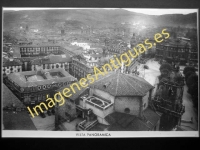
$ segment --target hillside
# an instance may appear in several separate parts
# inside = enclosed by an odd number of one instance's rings
[[[28,10],[20,11],[4,11],[4,31],[8,30],[22,26],[29,25],[29,27],[43,29],[52,29],[64,27],[70,29],[93,27],[97,28],[108,27],[112,27],[116,25],[120,25],[125,22],[127,23],[140,22],[144,24],[160,26],[164,25],[175,26],[180,26],[196,28],[197,24],[197,14],[193,13],[185,15],[180,14],[166,15],[156,16],[152,15],[148,15],[132,12],[126,10],[120,9],[111,10],[99,9],[69,9],[65,10],[36,10],[38,11],[33,10],[27,11]]]

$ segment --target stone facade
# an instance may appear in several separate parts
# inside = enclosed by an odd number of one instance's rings
[[[42,68],[44,69],[48,69],[61,68],[67,71],[68,73],[69,71],[69,63],[65,62],[66,63],[62,63],[48,64],[42,64]],[[31,65],[31,71],[35,71],[38,67],[40,65]]]
[[[141,116],[140,115],[141,107],[140,109],[141,104],[142,100],[141,102],[141,97],[116,97],[115,99],[114,108],[116,112],[126,113],[137,116]]]
[[[9,75],[11,73],[22,72],[22,66],[7,66],[2,68],[4,69],[2,71],[4,75]]]

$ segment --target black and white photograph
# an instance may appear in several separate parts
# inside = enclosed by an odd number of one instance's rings
[[[152,137],[199,137],[198,121],[199,91],[198,87],[199,81],[199,48],[198,9],[184,8],[87,8],[65,7],[61,8],[35,7],[2,7],[2,91],[1,95],[2,117],[2,137],[30,137],[35,136],[54,137],[80,137],[84,138],[107,137],[141,137],[145,136]]]

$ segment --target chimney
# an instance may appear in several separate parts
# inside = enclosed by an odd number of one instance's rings
[[[110,82],[106,83],[102,86],[105,88],[106,88],[112,83]]]

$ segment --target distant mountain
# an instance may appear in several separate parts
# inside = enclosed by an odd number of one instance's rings
[[[197,13],[193,13],[185,15],[179,14],[163,15],[157,16],[151,15],[147,15],[139,13],[132,12],[122,9],[107,10],[105,9],[68,9],[64,10],[35,10],[25,11],[27,10],[21,11],[4,11],[4,30],[10,30],[10,29],[25,25],[27,24],[30,27],[42,29],[47,29],[63,27],[66,28],[82,28],[93,27],[97,28],[108,27],[112,27],[116,25],[120,25],[125,22],[130,23],[137,22],[141,22],[145,24],[152,25],[162,26],[163,25],[176,26],[180,26],[196,28],[197,26]]]

